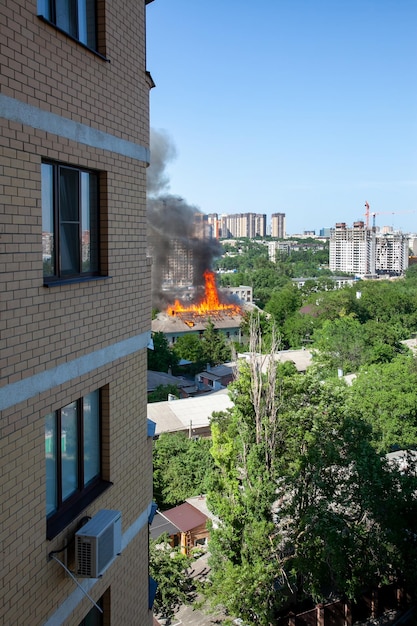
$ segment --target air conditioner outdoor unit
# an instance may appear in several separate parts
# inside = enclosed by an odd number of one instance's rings
[[[82,578],[99,578],[109,566],[115,558],[121,551],[121,512],[113,510],[101,510],[76,532],[75,537],[75,576]]]

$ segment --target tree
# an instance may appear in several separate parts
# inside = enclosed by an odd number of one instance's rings
[[[416,283],[417,281],[417,264],[415,263],[408,267],[405,273],[405,277],[408,282]]]
[[[172,617],[176,609],[183,603],[187,602],[191,584],[190,578],[187,574],[187,568],[190,562],[190,558],[170,546],[168,535],[165,534],[156,540],[150,539],[149,544],[149,572],[152,577],[158,584],[154,602],[154,610],[165,618],[168,619]]]
[[[290,284],[277,291],[274,291],[271,296],[265,307],[265,310],[272,315],[277,325],[281,328],[287,318],[301,307],[302,301],[301,294],[296,286]]]
[[[198,335],[194,334],[187,334],[179,337],[176,341],[173,349],[178,359],[185,359],[195,363],[205,363],[204,347]]]
[[[154,391],[148,394],[148,403],[160,402],[168,400],[168,395],[173,395],[179,398],[179,390],[177,386],[173,384],[166,385],[158,385]]]
[[[359,372],[350,390],[349,399],[352,408],[372,427],[372,441],[377,450],[383,453],[387,453],[394,449],[413,447],[417,445],[417,361],[412,355],[401,355],[389,363],[369,366]]]
[[[358,320],[350,316],[346,316],[333,320],[326,320],[323,324],[321,328],[316,329],[313,335],[313,339],[314,357],[317,363],[325,367],[327,371],[336,375],[339,368],[343,370],[345,373],[356,372],[363,361],[363,356],[365,348],[365,341],[362,326]]]
[[[213,366],[224,363],[230,360],[231,356],[231,347],[227,342],[224,334],[216,330],[214,325],[209,319],[201,341],[203,350],[203,354],[206,362]]]
[[[215,602],[221,601],[232,614],[237,614],[248,624],[269,624],[279,610],[291,599],[311,598],[323,602],[337,594],[353,598],[367,586],[376,586],[389,580],[393,573],[408,573],[410,586],[415,584],[415,574],[404,545],[409,532],[415,533],[417,508],[415,474],[402,475],[374,450],[370,426],[345,403],[347,388],[343,380],[322,381],[314,369],[303,375],[285,375],[275,367],[275,360],[256,357],[248,364],[241,364],[238,377],[230,388],[235,406],[226,413],[214,416],[212,423],[213,451],[216,467],[208,503],[221,520],[220,526],[212,531],[209,547],[212,555],[210,584],[205,592]],[[252,354],[261,352],[252,334]],[[240,592],[243,580],[247,594]],[[404,520],[397,517],[400,510],[405,516]]]
[[[154,471],[154,497],[160,509],[163,510],[182,503],[186,498],[205,493],[208,489],[210,477],[210,470],[213,465],[213,460],[210,454],[211,441],[207,439],[191,439],[183,432],[175,433],[162,433],[154,443],[153,459]]]
[[[175,366],[178,362],[178,357],[169,347],[168,342],[163,332],[156,332],[152,335],[154,350],[148,349],[148,370],[167,372],[169,368]]]

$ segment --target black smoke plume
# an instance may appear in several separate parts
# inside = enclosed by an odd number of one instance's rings
[[[192,258],[193,268],[192,282],[197,293],[202,289],[204,283],[203,274],[206,269],[212,269],[213,259],[220,254],[220,244],[214,239],[202,237],[203,221],[203,214],[196,206],[190,205],[182,198],[168,193],[169,183],[169,178],[166,173],[166,166],[176,155],[176,151],[169,136],[163,131],[151,130],[151,161],[147,173],[147,203],[148,225],[148,240],[149,254],[153,257],[152,272],[152,304],[154,308],[163,309],[177,297],[177,293],[162,290],[163,277],[171,262],[174,249],[181,248],[183,254]]]

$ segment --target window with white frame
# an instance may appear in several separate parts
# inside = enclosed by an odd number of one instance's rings
[[[72,402],[58,410],[46,415],[45,420],[46,491],[46,508],[48,536],[53,536],[69,523],[78,513],[110,485],[102,479],[102,437],[101,394],[100,390],[96,390]]]
[[[97,50],[97,17],[96,0],[38,0],[38,15],[83,44],[93,50]]]
[[[99,177],[97,172],[77,168],[61,164],[44,162],[41,167],[42,197],[42,250],[44,283],[51,283],[57,280],[62,280],[99,275],[100,271],[99,254]]]

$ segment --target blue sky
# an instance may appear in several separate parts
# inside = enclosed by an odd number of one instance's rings
[[[156,0],[147,6],[147,66],[157,86],[151,91],[151,128],[166,133],[177,154],[167,165],[168,193],[178,195],[205,213],[286,212],[288,233],[295,233],[362,219],[366,200],[376,213],[376,223],[417,233],[417,0],[212,0]]]

